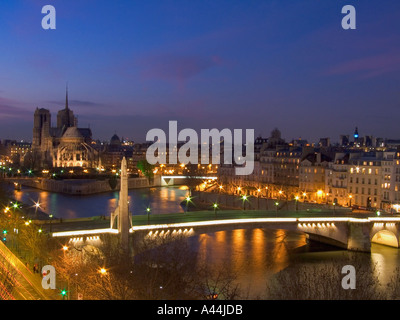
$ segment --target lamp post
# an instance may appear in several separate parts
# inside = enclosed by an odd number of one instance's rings
[[[257,210],[259,210],[259,201],[261,189],[259,187],[257,190]]]
[[[243,202],[243,212],[245,209],[245,202],[246,202],[248,198],[247,195],[243,195],[241,198]]]
[[[216,203],[213,204],[214,214],[216,218],[217,214],[218,204]]]
[[[51,214],[49,215],[50,221],[50,234],[52,231],[52,221],[53,215]]]
[[[349,198],[349,207],[353,206],[352,205],[352,196],[350,193]]]
[[[147,216],[147,222],[149,225],[150,214],[151,210],[150,207],[148,207],[146,208]]]
[[[279,203],[278,201],[275,202],[276,210],[276,215],[277,217]]]
[[[299,196],[295,196],[295,208],[297,212],[298,210],[298,204]]]
[[[188,210],[188,205],[191,200],[191,197],[189,196],[187,196],[185,200],[186,202],[186,211],[185,212],[189,211]]]

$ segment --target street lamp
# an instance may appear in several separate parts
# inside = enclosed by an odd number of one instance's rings
[[[213,206],[214,211],[214,215],[216,216],[216,212],[218,208],[218,204],[216,203],[214,203]]]
[[[349,199],[349,205],[351,208],[352,202],[352,196],[350,193],[349,197],[350,201]]]
[[[63,298],[64,301],[66,294],[67,296],[67,291],[68,290],[64,289],[63,290],[62,289],[60,293]]]
[[[151,208],[149,207],[146,208],[147,216],[147,221],[149,224],[149,217],[151,210]]]
[[[40,201],[39,200],[36,202],[34,202],[35,212],[35,216],[37,219],[37,211],[40,207]]]
[[[295,196],[296,206],[296,211],[298,211],[298,204],[299,196]]]
[[[276,215],[278,211],[279,202],[277,201],[275,202],[276,210]]]
[[[259,211],[259,199],[261,190],[259,187],[257,190],[257,208]]]
[[[247,199],[249,198],[245,195],[244,194],[241,198],[243,201],[243,210],[245,210],[245,201],[249,200]]]
[[[186,212],[188,211],[188,207],[190,201],[191,203],[191,197],[189,196],[187,196],[185,200],[186,202]]]
[[[99,269],[99,273],[102,275],[106,275],[107,273],[107,271],[104,267]]]

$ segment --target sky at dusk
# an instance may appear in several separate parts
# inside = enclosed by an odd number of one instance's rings
[[[57,111],[64,108],[66,82],[69,88],[69,106],[78,117],[79,127],[91,127],[94,139],[109,140],[114,133],[144,143],[147,131],[153,128],[168,128],[168,120],[178,120],[178,128],[255,129],[255,135],[268,136],[276,126],[287,140],[301,138],[316,141],[322,136],[337,142],[340,134],[352,134],[357,125],[360,135],[400,139],[400,1],[376,0],[360,1],[322,0],[267,0],[261,1],[211,0],[109,1],[101,0],[69,1],[1,0],[0,5],[0,139],[32,140],[33,114],[36,107],[50,109],[55,127]],[[357,30],[345,30],[341,28],[342,8],[346,4],[354,5],[357,11]],[[48,3],[56,7],[56,30],[43,30],[41,8]]]

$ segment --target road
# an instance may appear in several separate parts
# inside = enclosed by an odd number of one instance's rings
[[[1,240],[0,243],[0,299],[7,300],[52,300],[55,296],[53,291],[48,293],[41,287],[41,276],[37,274],[33,274],[6,246]]]

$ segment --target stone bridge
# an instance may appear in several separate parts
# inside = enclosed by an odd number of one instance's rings
[[[371,252],[371,243],[377,243],[399,248],[400,230],[400,217],[373,217],[363,218],[341,217],[303,217],[301,218],[250,218],[228,219],[177,223],[134,226],[129,230],[130,236],[129,242],[139,241],[147,237],[161,237],[167,235],[180,235],[191,236],[225,230],[262,228],[271,229],[281,229],[305,233],[309,239],[349,250],[367,252]],[[119,230],[108,228],[106,229],[76,230],[70,231],[54,232],[52,236],[65,238],[66,242],[79,243],[83,244],[86,242],[101,241],[102,234],[109,233],[117,235]]]

